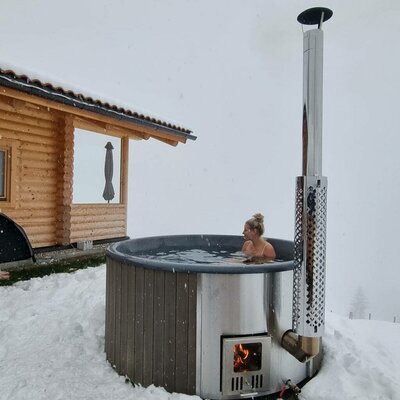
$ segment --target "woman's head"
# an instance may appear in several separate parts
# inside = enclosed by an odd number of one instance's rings
[[[250,229],[254,230],[259,234],[257,235],[262,236],[263,235],[265,230],[264,227],[264,217],[262,214],[258,213],[254,215],[253,216],[253,217],[246,221],[245,225],[247,225]]]

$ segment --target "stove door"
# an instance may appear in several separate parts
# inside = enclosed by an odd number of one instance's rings
[[[247,394],[256,394],[268,391],[270,388],[270,367],[271,345],[271,337],[267,335],[260,335],[258,336],[232,337],[222,337],[221,374],[221,391],[223,396],[227,396]]]

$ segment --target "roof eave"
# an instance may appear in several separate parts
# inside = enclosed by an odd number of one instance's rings
[[[188,139],[192,140],[196,140],[197,136],[191,135],[192,131],[188,130],[183,131],[179,129],[152,121],[143,119],[115,110],[103,106],[99,104],[95,104],[85,100],[86,99],[79,99],[73,96],[69,96],[66,94],[60,93],[50,88],[39,86],[6,76],[0,74],[0,85],[49,100],[57,102],[66,105],[75,107],[102,115],[110,117],[117,120],[132,123],[136,125],[143,126],[158,131],[164,132],[179,138],[184,141]]]

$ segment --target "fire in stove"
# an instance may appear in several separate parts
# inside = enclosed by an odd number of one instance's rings
[[[233,366],[234,372],[257,371],[261,369],[261,364],[262,344],[258,342],[259,343],[249,343],[245,344],[241,343],[233,345]]]

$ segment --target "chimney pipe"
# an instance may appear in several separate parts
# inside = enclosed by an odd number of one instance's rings
[[[323,334],[325,321],[325,274],[327,178],[322,175],[322,95],[323,73],[323,38],[322,23],[332,16],[332,11],[326,8],[316,7],[302,12],[297,19],[301,24],[312,25],[318,24],[318,28],[309,30],[304,33],[303,48],[303,161],[302,176],[296,178],[296,194],[294,255],[292,329],[284,334],[281,341],[283,347],[301,362],[307,361],[319,353],[320,338]]]

